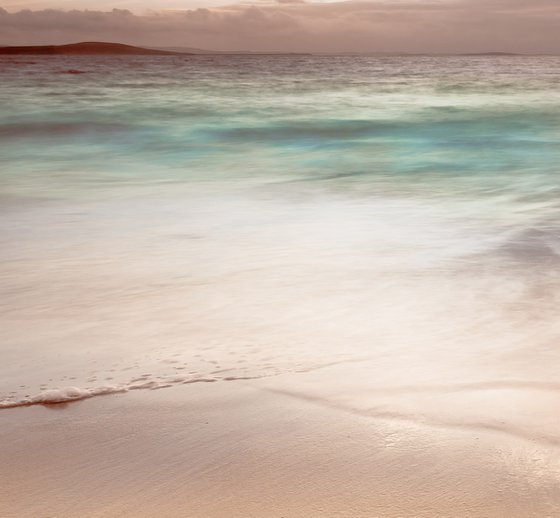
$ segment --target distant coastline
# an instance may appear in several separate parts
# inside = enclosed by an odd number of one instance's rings
[[[122,55],[155,56],[184,56],[209,55],[232,56],[236,55],[243,56],[280,56],[284,55],[301,56],[307,56],[311,55],[324,56],[334,55],[351,57],[362,56],[396,57],[400,56],[407,57],[428,57],[432,56],[451,57],[502,57],[528,56],[528,54],[492,51],[488,52],[440,54],[434,53],[379,52],[344,52],[334,53],[319,52],[315,53],[305,52],[262,51],[240,50],[213,50],[185,47],[141,47],[119,43],[105,42],[81,42],[68,44],[56,45],[4,46],[0,46],[0,55],[42,55],[97,56]]]
[[[146,48],[117,43],[97,42],[83,42],[74,44],[58,45],[22,46],[12,46],[0,47],[0,55],[106,55],[188,55],[188,53]]]
[[[115,55],[174,56],[208,55],[311,55],[307,53],[283,52],[264,52],[242,51],[216,51],[199,49],[181,48],[153,48],[139,47],[120,43],[104,42],[81,42],[72,44],[54,45],[10,46],[0,46],[0,55],[57,55],[80,56],[91,56],[100,55],[104,56]]]

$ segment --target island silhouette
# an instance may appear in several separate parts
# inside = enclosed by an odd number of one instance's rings
[[[313,55],[306,52],[293,52],[271,51],[264,52],[248,50],[210,50],[186,47],[150,48],[141,47],[119,43],[105,42],[81,42],[77,43],[54,45],[8,46],[0,46],[0,55],[63,55],[86,56],[99,55],[103,56],[116,55],[160,56],[211,55],[268,55]],[[521,54],[505,52],[488,52],[472,53],[442,54],[367,52],[343,52],[332,54],[348,56],[443,56],[486,56],[490,57],[511,56],[516,56]],[[321,56],[326,53],[316,53]]]
[[[81,42],[72,44],[56,45],[24,46],[10,46],[0,47],[0,55],[171,55],[188,55],[188,52],[182,52],[143,48],[119,43],[95,42]]]

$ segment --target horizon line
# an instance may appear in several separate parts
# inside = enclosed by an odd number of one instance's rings
[[[443,52],[419,52],[397,51],[362,51],[342,50],[338,51],[274,50],[240,50],[206,49],[184,45],[168,46],[148,45],[135,45],[127,43],[103,41],[80,41],[71,43],[51,44],[38,44],[22,45],[0,44],[0,49],[16,48],[20,49],[45,48],[54,48],[85,44],[92,44],[126,46],[138,49],[162,51],[188,56],[199,55],[307,55],[324,56],[333,55],[366,56],[370,55],[387,56],[461,56],[516,57],[530,57],[545,56],[554,57],[560,55],[556,53],[525,53],[505,51],[468,51],[447,53]]]

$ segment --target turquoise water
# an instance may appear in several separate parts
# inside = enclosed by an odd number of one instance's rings
[[[534,188],[553,183],[558,157],[558,140],[560,59],[544,57],[457,58],[285,57],[223,57],[161,58],[41,58],[38,62],[4,59],[2,63],[2,101],[3,178],[6,188],[35,194],[39,184],[46,189],[80,190],[87,184],[102,185],[104,181],[145,183],[242,178],[263,181],[291,181],[326,182],[334,180],[371,185],[379,181],[404,182],[460,181],[480,190],[496,183],[499,187],[534,181]],[[84,74],[67,74],[68,70],[81,70]]]
[[[402,364],[417,364],[420,379],[434,371],[463,379],[554,378],[560,359],[554,345],[558,337],[559,269],[560,57],[467,57],[199,56],[195,57],[73,58],[3,58],[0,62],[0,145],[3,342],[0,393],[8,404],[28,401],[44,390],[115,391],[177,383],[280,375],[336,362],[365,361],[385,376],[401,376]]]

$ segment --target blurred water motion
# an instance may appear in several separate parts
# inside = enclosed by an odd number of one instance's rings
[[[325,56],[217,57],[169,57],[1,59],[0,64],[2,118],[0,126],[2,289],[2,362],[0,366],[0,397],[6,406],[33,401],[41,391],[73,386],[85,397],[114,389],[155,388],[171,384],[259,377],[313,370],[338,363],[362,362],[372,378],[387,385],[454,382],[471,383],[505,379],[555,381],[560,364],[558,307],[560,291],[559,270],[560,57],[331,57]]]

